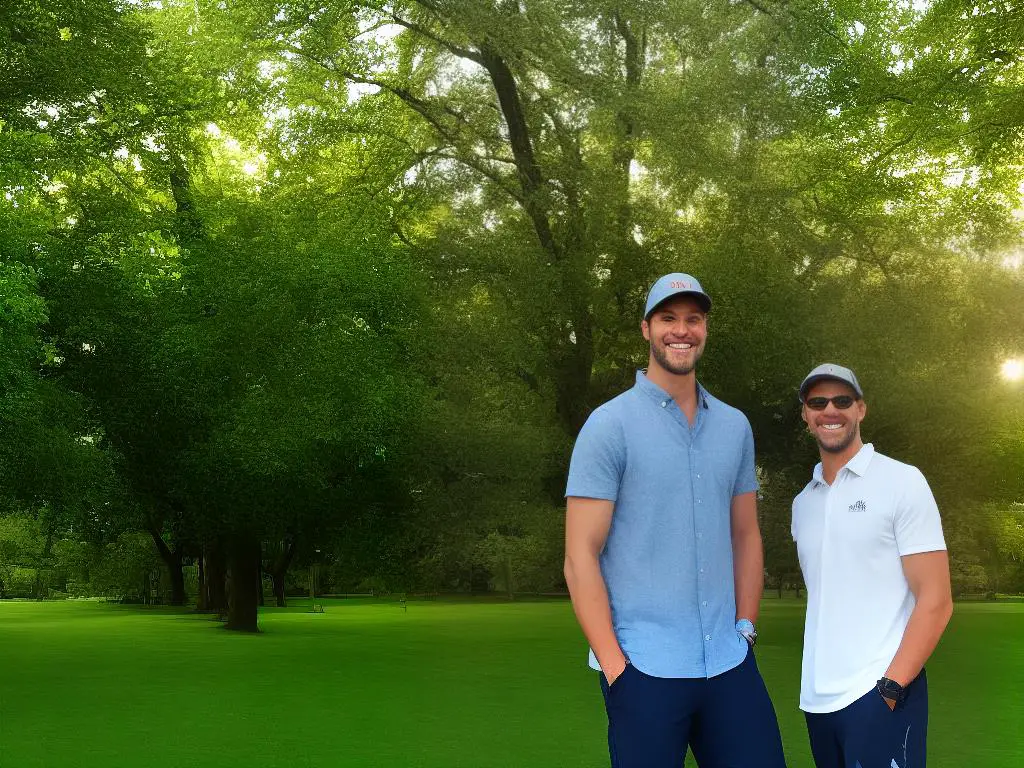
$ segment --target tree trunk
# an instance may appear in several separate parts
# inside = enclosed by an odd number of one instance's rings
[[[169,179],[172,196],[175,202],[176,212],[174,223],[174,231],[179,243],[186,248],[205,239],[205,229],[204,224],[195,208],[191,192],[191,174],[181,158],[172,151],[173,164],[169,174]]]
[[[507,555],[505,556],[503,564],[504,576],[507,594],[507,598],[511,601],[515,599],[515,587],[513,579],[511,557]]]
[[[209,602],[208,592],[206,580],[205,553],[205,548],[200,553],[198,560],[198,579],[197,610],[201,612],[208,610]]]
[[[256,567],[256,585],[258,600],[258,607],[265,607],[265,597],[263,587],[263,573],[262,556],[257,560]]]
[[[219,540],[207,546],[205,556],[206,561],[204,570],[206,603],[205,610],[217,612],[221,614],[226,613],[228,606],[226,587],[226,566],[223,545]]]
[[[273,582],[273,590],[278,607],[286,607],[285,582],[287,572],[296,550],[295,541],[290,539],[283,542],[281,555],[272,561],[268,570]]]
[[[173,554],[175,565],[170,568],[171,588],[172,589],[170,601],[170,605],[181,606],[185,605],[187,598],[185,587],[183,570],[182,565],[182,555],[180,551],[175,551]]]
[[[570,257],[576,253],[557,238],[552,226],[548,182],[535,156],[525,110],[514,74],[506,61],[486,40],[479,47],[481,64],[487,70],[508,130],[510,147],[518,173],[523,207],[530,219],[541,247],[562,275],[561,279],[573,340],[566,328],[560,328],[551,352],[556,370],[556,411],[569,434],[575,437],[587,417],[593,357],[593,320],[588,289],[589,281],[587,274],[580,274]],[[511,17],[518,12],[514,4],[508,4]],[[628,159],[625,175],[628,181]]]
[[[258,604],[257,585],[252,575],[257,572],[261,557],[260,543],[247,536],[240,536],[232,539],[228,548],[228,571],[230,583],[229,591],[227,629],[237,631],[258,632]]]
[[[273,590],[276,600],[277,607],[287,607],[285,589],[285,578],[283,573],[272,572],[271,575],[273,583]]]
[[[556,412],[568,434],[574,438],[579,432],[588,417],[594,349],[593,340],[593,319],[588,310],[581,310],[573,313],[572,325],[576,343],[570,343],[560,340],[562,348],[556,357]]]
[[[172,589],[170,604],[180,606],[185,604],[186,598],[183,569],[183,560],[180,548],[171,549],[163,538],[160,528],[153,520],[148,520],[147,528],[162,559],[169,571]]]

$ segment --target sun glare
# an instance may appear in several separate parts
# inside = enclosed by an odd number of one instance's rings
[[[1001,374],[1004,379],[1013,382],[1019,381],[1024,378],[1024,360],[1015,358],[1013,359],[1008,359],[1001,365]]]

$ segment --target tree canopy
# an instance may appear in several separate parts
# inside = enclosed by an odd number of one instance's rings
[[[677,269],[698,275],[715,300],[701,382],[751,417],[757,441],[769,575],[779,583],[794,579],[788,500],[807,478],[815,453],[800,424],[795,386],[812,365],[830,358],[856,368],[869,396],[866,438],[925,471],[941,501],[961,589],[986,590],[1019,564],[1015,504],[1024,499],[1024,404],[1019,383],[998,375],[1004,361],[1022,356],[1023,29],[1019,11],[1001,2],[832,3],[407,0],[396,2],[17,0],[0,9],[0,510],[0,559],[53,574],[54,589],[112,590],[108,569],[90,581],[82,567],[151,540],[174,603],[188,599],[183,568],[200,567],[199,605],[229,613],[229,626],[252,630],[265,571],[283,601],[288,566],[323,561],[337,590],[560,589],[560,505],[571,442],[592,408],[628,386],[647,356],[638,328],[645,291],[656,276]]]

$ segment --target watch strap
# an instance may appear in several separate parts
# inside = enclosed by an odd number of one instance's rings
[[[893,680],[884,676],[878,680],[876,685],[877,689],[882,697],[900,704],[903,702],[906,696],[906,691],[905,687]]]

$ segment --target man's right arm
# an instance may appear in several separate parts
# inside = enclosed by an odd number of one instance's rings
[[[564,572],[575,615],[610,685],[624,671],[627,661],[614,633],[607,589],[600,568],[599,556],[605,544],[611,525],[614,503],[610,500],[569,496],[567,500],[565,561]]]

